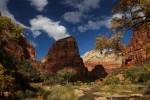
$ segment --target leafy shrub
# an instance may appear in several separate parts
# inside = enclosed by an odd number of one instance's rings
[[[150,80],[150,65],[148,61],[147,63],[146,63],[142,65],[132,66],[127,69],[126,72],[125,76],[126,78],[127,79],[133,83],[142,83],[146,82]]]
[[[15,93],[16,98],[23,99],[25,98],[25,95],[23,91],[21,90],[17,91]]]
[[[83,84],[83,82],[81,81],[77,81],[73,83],[75,86],[82,86]]]
[[[26,98],[32,98],[36,96],[36,92],[30,90],[26,90],[25,92]]]
[[[104,84],[125,84],[123,85],[132,84],[145,83],[149,81],[150,81],[150,62],[146,62],[146,63],[136,65],[128,67],[126,70],[119,71],[115,72],[111,75],[108,75],[104,80]],[[119,74],[123,74],[125,79],[121,81],[119,81],[119,78],[115,76]]]
[[[3,16],[0,16],[0,32],[1,32],[0,36],[0,40],[3,40],[4,38],[8,40],[9,39],[14,40],[18,40],[19,36],[20,37],[24,30],[22,27],[12,22],[11,19]],[[7,32],[10,34],[6,34],[6,30]]]
[[[57,78],[58,82],[60,82],[62,84],[68,84],[69,79],[77,73],[75,69],[71,68],[65,68],[57,72]]]
[[[36,92],[30,90],[26,90],[24,91],[20,90],[18,91],[17,91],[14,93],[16,97],[16,98],[21,99],[28,98],[32,98],[36,97],[37,93],[36,95]]]
[[[21,64],[17,65],[18,72],[19,72],[27,76],[29,76],[27,77],[31,80],[29,81],[35,82],[39,80],[40,80],[40,78],[36,69],[32,67],[28,61],[25,60],[21,62],[19,63]]]
[[[60,86],[56,86],[52,88],[50,95],[49,95],[47,100],[78,100],[78,98],[76,94],[75,94],[73,89],[69,87]]]
[[[3,66],[0,64],[0,95],[3,94],[1,93],[5,91],[3,90],[11,90],[14,86],[14,78],[12,76],[8,75],[5,74],[5,70]],[[10,87],[11,87],[11,88],[10,89]]]
[[[47,74],[47,73],[43,74],[39,77],[43,80],[43,84],[48,85],[53,85],[57,83],[57,81],[56,76]]]
[[[97,89],[104,87],[105,84],[104,83],[102,80],[97,80],[93,82],[93,85],[91,81],[90,84],[86,84],[89,85],[93,86]]]
[[[113,76],[109,75],[108,75],[104,81],[104,84],[111,85],[116,85],[120,84],[120,81],[118,77],[111,75]]]

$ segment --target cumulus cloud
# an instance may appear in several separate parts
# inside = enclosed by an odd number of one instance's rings
[[[89,20],[87,24],[78,26],[78,28],[77,28],[80,32],[84,32],[88,30],[97,30],[101,28],[102,26],[106,26],[106,20],[100,21],[93,21]]]
[[[99,7],[99,4],[100,0],[65,0],[64,4],[68,5],[76,9],[75,11],[67,12],[63,15],[63,17],[65,21],[73,23],[73,24],[78,23],[80,22],[82,18],[85,18],[82,16],[85,16],[85,12],[87,12],[91,10]]]
[[[24,25],[15,19],[13,14],[10,13],[8,9],[7,5],[9,1],[10,0],[0,0],[0,11],[2,15],[10,18],[16,23],[20,25],[25,28],[29,28],[28,27]]]
[[[33,6],[36,10],[41,11],[45,8],[44,7],[48,4],[48,1],[46,0],[27,0],[30,1],[30,5]]]
[[[41,31],[43,31],[47,33],[49,37],[51,37],[56,40],[67,37],[70,35],[68,34],[66,29],[65,26],[60,25],[60,22],[59,21],[55,22],[48,18],[41,15],[40,15],[35,18],[30,20],[31,28],[32,31],[35,37],[40,35],[41,33]]]

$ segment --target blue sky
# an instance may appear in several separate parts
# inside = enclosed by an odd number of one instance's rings
[[[103,35],[110,37],[112,33],[109,29],[110,25],[110,19],[113,17],[119,17],[122,15],[118,14],[112,14],[112,9],[116,4],[117,3],[112,0],[0,0],[0,10],[2,14],[2,15],[10,17],[13,21],[21,25],[26,29],[25,34],[24,34],[26,38],[28,38],[31,43],[36,47],[37,55],[38,60],[42,59],[47,53],[49,49],[55,41],[68,36],[72,36],[76,38],[78,44],[80,55],[82,55],[86,52],[94,48],[95,48],[95,43],[96,37]],[[128,32],[124,37],[122,40],[127,44],[128,44],[131,37],[131,32]]]

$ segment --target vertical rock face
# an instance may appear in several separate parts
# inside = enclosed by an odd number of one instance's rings
[[[19,44],[22,48],[23,50],[25,60],[26,59],[36,60],[36,51],[33,45],[25,38],[21,36],[19,39]]]
[[[51,48],[49,50],[47,56],[40,62],[45,63],[45,67],[44,68],[45,72],[52,74],[55,74],[60,70],[67,67],[71,67],[76,69],[77,71],[78,76],[84,76],[88,72],[86,68],[84,66],[83,61],[79,54],[78,47],[76,41],[73,37],[69,37],[62,39],[55,42]]]
[[[19,42],[18,43],[13,41],[2,41],[2,44],[1,44],[4,49],[7,53],[9,53],[19,59],[24,60],[22,59],[27,59],[36,60],[36,55],[35,51],[36,53],[35,49],[31,43],[25,38],[21,36],[19,39]]]
[[[149,44],[150,42],[150,23],[146,23],[144,24],[136,29],[135,28],[134,33],[130,43],[127,47],[126,51],[126,55],[124,59],[123,60],[123,66],[127,66],[132,65],[146,61],[148,59],[149,59],[147,51],[147,44]]]
[[[21,60],[25,59],[24,58],[24,55],[23,50],[19,45],[13,42],[6,41],[2,41],[1,45],[6,52]]]

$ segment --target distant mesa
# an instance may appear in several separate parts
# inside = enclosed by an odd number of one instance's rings
[[[98,50],[92,50],[87,52],[82,56],[84,63],[85,67],[89,70],[87,71],[91,71],[98,65],[99,65],[103,66],[106,71],[106,72],[110,74],[111,73],[115,70],[121,69],[122,61],[122,56],[119,56],[112,52],[109,54],[103,54],[105,53],[101,54]]]

